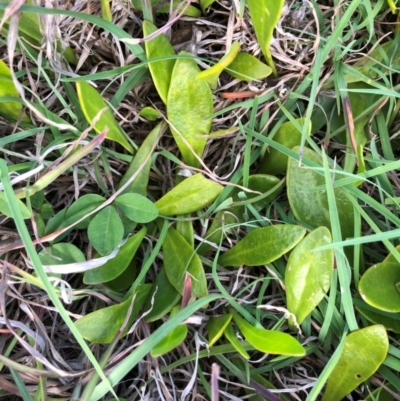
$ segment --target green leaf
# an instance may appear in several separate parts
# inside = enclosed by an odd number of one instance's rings
[[[10,69],[4,61],[0,60],[0,99],[3,97],[11,97],[20,98],[19,94],[12,80],[12,77]],[[23,106],[21,103],[10,101],[0,102],[0,113],[6,117],[15,120],[17,120],[22,110]],[[24,112],[22,120],[25,123],[31,123],[30,119]]]
[[[307,316],[319,303],[324,297],[329,290],[334,263],[334,254],[333,249],[315,251],[318,247],[330,244],[332,239],[331,234],[326,227],[321,227],[316,229],[309,234],[294,248],[289,257],[285,273],[285,283],[287,299],[287,309],[296,316],[297,323],[300,325]]]
[[[310,168],[306,168],[299,166],[299,162],[293,159],[289,159],[287,175],[287,192],[290,205],[295,216],[300,222],[308,225],[314,228],[325,226],[331,229],[331,224],[329,216],[329,208],[326,190],[322,190],[317,192],[311,192],[312,189],[321,185],[325,185],[325,180],[324,176]],[[339,218],[342,237],[344,239],[354,236],[354,213],[352,204],[341,187],[334,189]],[[315,163],[322,165],[322,160],[315,152],[307,148],[304,148],[304,157]],[[293,150],[298,154],[299,150],[296,146]]]
[[[397,287],[400,282],[400,264],[396,263],[392,263],[382,262],[370,267],[363,275],[360,280],[358,290],[364,301],[370,305],[380,310],[395,313],[400,312],[400,293]]]
[[[226,54],[222,57],[220,61],[208,69],[201,72],[197,74],[197,79],[205,81],[210,85],[211,89],[217,89],[218,78],[222,71],[232,63],[237,55],[240,49],[240,42],[234,42],[229,49]]]
[[[0,192],[0,213],[8,217],[13,217],[13,216],[8,203],[5,196],[4,192]],[[21,200],[17,199],[16,201],[23,218],[25,219],[29,219],[32,215],[32,214],[26,206]]]
[[[232,317],[247,341],[256,349],[264,353],[297,356],[303,356],[306,354],[305,350],[297,340],[288,334],[282,332],[262,329],[256,328],[243,319],[235,311]]]
[[[90,242],[100,255],[104,256],[109,254],[116,248],[123,238],[124,230],[122,222],[118,214],[113,206],[107,206],[96,215],[89,224],[88,229],[88,236]]]
[[[167,103],[167,97],[170,85],[172,73],[175,63],[175,59],[167,59],[154,62],[150,61],[157,58],[174,56],[175,52],[169,41],[164,34],[159,34],[155,39],[145,41],[145,47],[147,58],[149,62],[149,68],[155,86],[160,97],[165,104]],[[145,20],[143,23],[143,30],[144,38],[157,31],[157,27],[152,23]]]
[[[133,307],[127,325],[122,334],[124,337],[131,327],[150,292],[152,286],[149,284],[143,284],[138,287],[137,292],[121,303],[103,308],[90,313],[76,321],[75,324],[80,333],[85,339],[94,343],[104,344],[108,344],[112,341],[124,322],[133,300]]]
[[[223,188],[220,184],[205,178],[202,174],[198,173],[184,180],[171,190],[155,203],[160,215],[166,216],[183,215],[190,214],[208,206],[216,199],[221,192]]]
[[[51,245],[44,250],[40,251],[39,256],[40,260],[43,265],[59,265],[86,261],[85,257],[82,251],[74,245],[69,243],[59,243]]]
[[[224,335],[229,342],[243,358],[248,359],[250,359],[250,355],[247,352],[242,345],[242,344],[238,339],[233,328],[232,324],[228,324],[225,329],[224,331]]]
[[[266,174],[277,175],[286,172],[289,157],[271,146],[264,155],[259,171]],[[302,135],[292,122],[289,121],[281,125],[276,134],[274,135],[273,140],[289,149],[300,145]],[[301,126],[304,120],[303,118],[295,119]],[[311,134],[311,121],[308,128],[308,133]]]
[[[192,277],[192,295],[199,298],[208,295],[207,282],[203,266],[199,257],[193,248],[177,230],[170,226],[162,246],[165,271],[169,281],[180,294],[183,294],[184,283],[186,272],[188,272]]]
[[[230,322],[232,318],[232,314],[228,313],[224,315],[219,317],[210,317],[207,323],[208,337],[209,342],[208,346],[210,347],[215,344],[218,340],[223,334],[226,328]]]
[[[229,225],[244,221],[245,206],[236,206],[232,205],[226,209],[218,211],[214,217],[205,237],[207,241],[219,244],[221,237],[224,233],[228,233],[233,230],[225,227]],[[248,177],[248,189],[265,194],[273,188],[280,182],[278,178],[270,175],[259,174],[255,174]],[[252,204],[258,211],[268,206],[271,201],[275,199],[280,190],[279,186],[274,192],[269,195],[264,197],[258,201],[250,204]],[[233,202],[238,202],[243,200],[239,197],[239,193],[245,191],[236,187],[232,190],[231,195]],[[202,255],[213,247],[208,244],[203,242],[197,250],[198,254]],[[258,197],[260,194],[252,192],[246,192],[246,196],[248,200]],[[243,186],[243,181],[238,184]]]
[[[143,227],[140,231],[128,239],[124,245],[122,245],[117,255],[113,258],[109,260],[103,265],[97,268],[86,271],[83,278],[83,282],[86,284],[98,284],[108,282],[119,276],[127,269],[135,255],[146,233],[146,227]]]
[[[306,230],[302,227],[297,225],[283,224],[276,224],[278,225],[254,229],[248,234],[233,247],[222,255],[218,260],[218,264],[222,266],[240,266],[244,264],[248,266],[255,266],[264,265],[270,263],[289,251],[304,237]]]
[[[149,121],[155,121],[160,118],[162,117],[162,116],[159,111],[155,109],[152,107],[145,107],[140,110],[139,115]]]
[[[171,79],[170,87],[167,99],[167,111],[168,119],[171,125],[171,131],[178,146],[182,154],[184,162],[189,165],[195,167],[201,166],[194,154],[201,158],[207,141],[206,135],[209,134],[212,122],[210,117],[213,113],[213,100],[211,90],[209,86],[206,82],[197,80],[196,77],[200,71],[195,61],[191,58],[180,58],[176,60]],[[190,55],[181,51],[180,55]]]
[[[91,125],[94,119],[102,109],[107,109],[101,115],[94,127],[95,131],[99,133],[103,132],[105,128],[109,128],[105,137],[118,143],[131,153],[133,153],[134,149],[127,140],[119,125],[115,119],[111,110],[98,92],[91,85],[84,81],[77,81],[76,85],[79,102],[86,119]]]
[[[151,293],[147,300],[145,308],[146,311],[151,310],[145,317],[146,322],[152,322],[161,318],[167,314],[177,303],[181,297],[178,291],[172,285],[168,279],[166,275],[164,265],[159,271],[157,275],[156,280]]]
[[[151,351],[151,356],[154,358],[161,356],[169,352],[179,346],[185,339],[187,335],[188,330],[186,324],[181,324],[175,328],[154,347]],[[170,316],[170,318],[177,314],[180,309],[179,305],[172,309]]]
[[[336,365],[328,379],[327,386],[321,401],[336,401],[340,400],[368,379],[380,366],[386,357],[389,345],[386,331],[384,327],[380,325],[375,325],[358,330],[351,333],[346,338],[343,351]]]
[[[150,171],[152,163],[152,158],[150,157],[154,149],[158,142],[161,135],[166,130],[166,123],[162,122],[155,127],[148,135],[139,148],[134,157],[129,167],[117,187],[117,189],[121,188],[134,174],[136,176],[131,183],[122,193],[137,193],[144,196],[147,196],[147,189]]]
[[[123,214],[131,220],[137,223],[148,223],[154,220],[158,217],[158,210],[154,203],[145,197],[139,194],[131,193],[126,193],[116,198],[114,204],[120,209]]]
[[[107,200],[104,197],[96,194],[87,194],[82,196],[72,203],[70,207],[67,209],[63,223],[59,228],[69,226],[97,208]],[[87,229],[90,222],[93,218],[93,216],[90,216],[75,226],[78,229]]]
[[[255,57],[250,54],[244,52],[240,52],[232,62],[226,70],[226,72],[235,78],[244,81],[249,81],[262,79],[268,77],[272,72],[272,68],[262,62]]]
[[[200,6],[204,14],[205,14],[206,9],[212,4],[216,1],[214,0],[200,0]]]
[[[273,36],[273,32],[275,27],[279,21],[285,1],[283,0],[247,0],[250,16],[260,48],[268,64],[272,69],[274,76],[278,76],[276,70],[272,57],[270,49],[270,44]]]

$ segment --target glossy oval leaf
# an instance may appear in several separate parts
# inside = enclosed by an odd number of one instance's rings
[[[150,311],[145,317],[146,322],[152,322],[161,318],[165,316],[177,303],[180,300],[181,296],[177,290],[172,285],[168,279],[166,275],[164,265],[157,274],[156,280],[153,287],[151,292],[146,302],[145,311]]]
[[[154,220],[158,217],[158,210],[154,203],[147,198],[139,194],[131,193],[127,193],[117,197],[114,202],[120,211],[128,218],[133,221],[137,223],[148,223]]]
[[[237,313],[233,313],[233,318],[246,340],[256,349],[262,352],[270,354],[274,354],[296,356],[302,356],[306,354],[305,350],[301,344],[294,338],[288,334],[282,332],[270,330],[260,329],[253,326],[243,319]]]
[[[259,60],[255,57],[250,54],[244,52],[240,52],[233,61],[229,65],[227,69],[226,67],[226,72],[233,77],[242,81],[249,81],[262,79],[267,77],[272,74],[272,69],[267,65]]]
[[[285,1],[283,0],[247,0],[247,3],[251,19],[260,48],[268,64],[271,68],[275,76],[277,75],[275,66],[272,57],[270,49],[270,45],[275,27],[279,21]]]
[[[97,208],[107,200],[104,197],[97,194],[87,194],[82,196],[75,201],[71,205],[67,210],[65,216],[62,227],[66,227],[72,224],[80,219]],[[76,225],[76,228],[81,229],[87,229],[89,222],[95,217],[92,215]]]
[[[43,250],[38,254],[42,264],[45,265],[59,265],[80,262],[85,262],[86,259],[83,253],[79,248],[72,244],[68,243],[58,243],[50,246]]]
[[[400,264],[383,262],[370,267],[363,275],[360,280],[358,289],[361,296],[366,303],[378,309],[389,312],[394,313],[400,312]]]
[[[237,337],[233,327],[232,324],[228,324],[225,329],[224,331],[224,335],[229,342],[243,358],[248,359],[250,359],[250,356],[247,351],[246,351]]]
[[[7,200],[5,196],[4,192],[0,192],[0,213],[8,217],[12,218],[13,216]],[[32,214],[27,207],[21,200],[17,199],[16,200],[17,204],[22,215],[23,219],[29,219],[32,215]]]
[[[273,147],[270,147],[264,155],[259,171],[266,174],[277,175],[286,172],[289,157]],[[289,149],[300,145],[302,134],[290,120],[282,125],[274,136],[273,140]],[[304,120],[302,117],[296,120],[301,126]],[[308,128],[308,134],[311,134],[311,121]]]
[[[277,224],[277,225],[255,229],[248,234],[232,248],[223,254],[218,260],[218,264],[222,266],[239,266],[243,265],[252,266],[257,266],[270,263],[289,251],[304,237],[306,230],[302,227],[297,225],[283,224]]]
[[[380,325],[374,325],[352,332],[347,336],[342,353],[337,363],[328,379],[326,389],[321,401],[336,401],[340,400],[368,379],[380,366],[386,357],[389,345],[386,331],[384,327]]]
[[[116,142],[123,146],[126,150],[133,154],[134,150],[126,138],[120,127],[115,119],[111,110],[96,89],[86,82],[84,81],[77,81],[76,84],[77,92],[80,105],[87,121],[91,124],[95,118],[102,109],[107,109],[101,115],[94,127],[95,131],[98,133],[102,132],[105,128],[109,128],[105,138]]]
[[[123,238],[124,230],[123,224],[117,212],[113,206],[107,206],[98,213],[96,215],[89,224],[88,229],[88,236],[90,242],[100,255],[104,256],[109,254],[116,248]]]
[[[333,249],[328,249],[316,251],[317,248],[331,243],[332,239],[330,231],[325,227],[321,227],[314,230],[309,234],[294,248],[289,257],[285,272],[285,282],[287,301],[287,309],[296,316],[297,323],[300,325],[307,316],[319,303],[329,291],[334,263],[334,254]]]
[[[224,315],[219,317],[210,317],[207,323],[208,337],[208,341],[209,341],[208,345],[210,346],[214,345],[223,334],[226,328],[230,322],[232,318],[232,314],[228,313]]]
[[[188,331],[186,324],[180,324],[171,331],[169,332],[167,336],[162,339],[150,352],[151,356],[155,358],[163,355],[171,351],[181,345],[185,339],[187,335]],[[178,305],[171,310],[170,318],[172,317],[180,311],[180,306]]]
[[[152,107],[145,107],[140,110],[139,115],[149,121],[156,121],[156,120],[161,118],[162,116],[160,112],[154,108]]]
[[[86,271],[83,278],[83,282],[86,284],[98,284],[110,281],[121,275],[129,266],[145,236],[146,232],[146,227],[144,227],[138,232],[129,238],[121,247],[117,255],[113,258],[109,260],[103,265],[97,268]]]
[[[159,34],[155,39],[145,41],[145,49],[150,72],[155,86],[160,97],[165,104],[167,103],[167,97],[170,85],[172,73],[175,63],[175,59],[168,59],[152,62],[152,59],[175,56],[175,52],[169,41],[164,34]],[[149,21],[143,20],[143,33],[145,37],[157,31],[157,27]]]
[[[109,344],[113,339],[122,326],[125,320],[133,300],[133,307],[127,325],[123,332],[122,336],[126,335],[126,334],[137,317],[151,289],[152,285],[148,284],[139,285],[137,292],[121,303],[103,308],[90,313],[76,321],[75,325],[82,337],[91,342],[102,344]]]
[[[201,261],[194,249],[177,230],[170,226],[162,246],[165,272],[172,286],[182,295],[183,293],[186,272],[190,273],[192,280],[192,295],[198,298],[208,295],[207,282],[204,269]]]
[[[328,200],[326,190],[322,190],[317,192],[311,190],[318,186],[325,185],[325,177],[310,168],[299,166],[299,162],[293,159],[289,159],[287,174],[287,192],[290,205],[295,216],[299,221],[314,228],[325,226],[331,229]],[[341,187],[334,189],[342,237],[344,239],[354,236],[354,213],[352,204]],[[321,159],[315,152],[308,148],[304,148],[304,157],[315,163],[322,165]],[[299,150],[296,146],[293,150],[298,154]]]
[[[232,63],[237,55],[240,49],[240,42],[234,42],[231,46],[227,52],[221,59],[221,60],[208,69],[201,72],[197,74],[197,79],[205,81],[210,85],[211,89],[217,89],[218,78],[222,71]]]
[[[4,61],[0,60],[0,98],[5,97],[11,97],[20,98],[19,94],[12,80],[11,72],[8,66]],[[0,102],[0,113],[6,117],[13,120],[17,120],[23,108],[23,104],[17,102],[9,101],[4,102]],[[22,120],[25,124],[30,122],[30,119],[24,112]]]
[[[205,178],[202,174],[198,173],[184,180],[171,190],[155,203],[160,215],[166,216],[183,215],[190,214],[208,206],[214,201],[221,192],[223,188],[220,184]]]
[[[130,165],[121,180],[118,184],[117,189],[119,189],[131,179],[133,175],[136,175],[129,185],[124,189],[122,193],[128,193],[130,192],[139,194],[145,196],[147,195],[147,188],[149,179],[149,175],[152,163],[152,158],[150,157],[162,134],[166,128],[166,123],[162,122],[155,127],[147,136],[137,151]]]
[[[192,58],[180,58],[176,60],[171,79],[170,87],[167,99],[167,111],[168,119],[171,125],[171,131],[183,157],[183,161],[187,164],[194,167],[199,167],[200,164],[194,154],[201,158],[207,141],[206,135],[209,134],[212,122],[210,117],[213,113],[213,100],[211,90],[209,86],[206,82],[197,80],[196,77],[200,71],[198,66]],[[181,52],[180,55],[191,56],[185,52]]]

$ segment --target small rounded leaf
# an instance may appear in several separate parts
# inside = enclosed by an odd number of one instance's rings
[[[131,220],[137,223],[148,223],[154,220],[158,217],[158,210],[154,203],[147,198],[139,194],[135,193],[127,193],[116,197],[115,204],[126,217]]]
[[[255,266],[264,265],[275,260],[293,248],[304,236],[306,232],[305,228],[297,225],[283,224],[276,224],[278,225],[254,229],[248,234],[232,248],[223,254],[218,260],[218,264],[222,266],[242,266],[240,265]]]
[[[379,367],[386,357],[389,345],[386,330],[382,325],[374,325],[352,332],[347,336],[342,353],[336,365],[328,379],[326,389],[321,401],[336,401],[340,400],[369,378]]]
[[[359,282],[359,293],[365,302],[374,307],[383,311],[395,313],[400,312],[400,292],[396,286],[400,281],[400,265],[395,263],[382,262],[371,267],[364,273]]]
[[[237,79],[244,81],[248,81],[262,79],[268,77],[272,73],[272,69],[267,65],[262,62],[255,57],[247,53],[239,52],[236,57],[229,65],[229,67],[225,69],[230,75]]]

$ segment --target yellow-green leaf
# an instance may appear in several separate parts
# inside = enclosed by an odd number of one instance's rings
[[[374,325],[352,332],[347,336],[342,353],[336,365],[328,379],[325,391],[321,401],[339,401],[365,381],[378,369],[386,357],[389,345],[386,331],[384,327],[380,325]]]
[[[297,323],[300,324],[306,317],[319,303],[324,297],[330,288],[331,278],[334,262],[334,256],[333,249],[329,249],[316,251],[317,248],[331,243],[331,235],[329,231],[326,227],[319,227],[306,236],[293,250],[290,255],[287,264],[285,272],[285,283],[287,299],[287,309],[296,316]]]
[[[276,69],[272,57],[270,49],[270,45],[273,35],[274,28],[279,21],[285,1],[283,0],[247,0],[247,3],[251,19],[260,48],[267,62],[271,68],[275,76],[277,76]]]
[[[175,63],[175,59],[168,59],[152,62],[152,59],[164,57],[170,57],[175,55],[174,49],[164,34],[159,34],[155,39],[145,41],[145,45],[146,55],[149,62],[149,68],[155,86],[163,102],[167,104],[167,97],[170,85],[172,73]],[[145,37],[157,31],[157,27],[152,23],[145,20],[143,23],[143,32]]]
[[[228,325],[230,322],[232,318],[232,314],[228,313],[224,315],[219,317],[210,317],[207,323],[208,336],[209,344],[207,345],[211,346],[214,345],[223,334],[225,329]]]
[[[202,174],[198,173],[184,180],[171,190],[155,203],[159,211],[159,214],[164,216],[185,215],[195,212],[211,204],[217,197],[223,189],[221,185],[205,178]]]
[[[240,52],[232,62],[226,70],[230,75],[237,79],[244,81],[249,81],[261,79],[268,77],[272,72],[272,68],[262,62],[255,57],[250,54],[244,52]]]
[[[91,85],[84,81],[76,81],[76,87],[80,105],[87,120],[90,125],[102,109],[107,109],[101,115],[94,127],[97,133],[103,132],[105,128],[108,128],[108,132],[106,138],[114,141],[118,143],[131,153],[135,151],[126,138],[125,135],[115,119],[111,110],[98,92]]]
[[[219,76],[225,68],[229,66],[235,59],[240,49],[240,43],[235,41],[225,55],[222,57],[220,61],[208,69],[201,72],[197,74],[197,79],[206,81],[212,89],[216,89]]]
[[[233,324],[228,324],[225,329],[224,331],[224,335],[226,338],[241,356],[246,359],[250,359],[250,355],[247,352],[242,345],[242,344],[237,337],[232,325]]]
[[[191,58],[181,58],[176,60],[171,79],[170,87],[167,99],[167,109],[168,119],[171,124],[171,131],[182,155],[185,163],[197,168],[200,164],[195,155],[201,158],[207,141],[206,135],[209,134],[212,122],[210,117],[213,113],[213,100],[211,90],[207,82],[197,80],[196,77],[200,71],[195,61]],[[180,55],[190,55],[181,51]]]
[[[218,264],[222,266],[242,266],[240,265],[255,266],[263,265],[270,263],[289,251],[303,238],[306,232],[305,228],[297,225],[283,224],[277,224],[277,225],[255,229],[248,234],[233,247],[222,255],[218,260]]]

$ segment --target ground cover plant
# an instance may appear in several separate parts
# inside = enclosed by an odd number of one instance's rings
[[[400,331],[400,281],[398,167],[400,36],[398,32],[399,6],[394,0],[292,0],[180,1],[134,0],[57,2],[0,1],[0,231],[1,300],[0,389],[1,399],[48,400],[274,400],[395,400],[400,392],[398,335]]]

